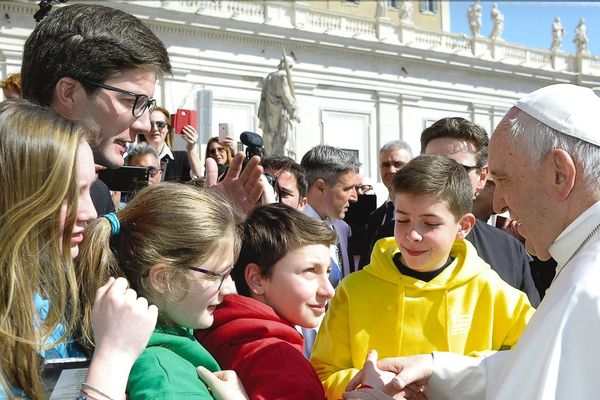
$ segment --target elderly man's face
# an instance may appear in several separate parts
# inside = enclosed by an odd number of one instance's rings
[[[534,165],[529,154],[510,138],[508,127],[503,120],[496,129],[491,139],[489,149],[489,167],[495,183],[495,188],[493,205],[495,212],[499,213],[508,210],[512,219],[518,222],[517,230],[526,240],[525,244],[528,252],[535,255],[542,260],[550,258],[548,248],[560,232],[553,218],[553,213],[549,206],[550,194],[545,183],[551,178],[547,173],[553,169],[548,165],[550,156],[545,158],[538,166]],[[515,117],[512,111],[505,118]]]
[[[407,150],[397,148],[390,151],[382,151],[380,154],[380,171],[383,183],[391,193],[391,183],[394,174],[402,168],[405,164],[409,162],[411,158]]]

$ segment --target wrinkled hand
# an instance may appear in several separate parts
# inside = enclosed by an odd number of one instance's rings
[[[218,168],[216,162],[211,158],[206,159],[206,186],[215,188],[230,199],[231,202],[244,212],[250,211],[255,205],[262,193],[263,188],[260,182],[260,178],[263,172],[263,168],[259,165],[261,159],[257,156],[253,156],[242,171],[242,167],[245,156],[242,152],[238,152],[231,162],[223,180],[217,183],[218,175]]]
[[[189,125],[185,125],[182,129],[181,134],[182,138],[186,141],[186,149],[188,153],[193,151],[197,149],[198,143],[198,136],[197,132],[193,126]]]
[[[426,399],[425,395],[423,394],[423,390],[433,372],[433,358],[432,354],[424,354],[411,356],[381,359],[377,363],[377,367],[383,370],[392,372],[396,375],[386,386],[386,392],[399,392],[404,391],[404,397],[407,399]]]
[[[120,357],[133,363],[145,348],[156,324],[158,313],[157,306],[149,305],[146,299],[138,296],[134,289],[129,289],[126,278],[115,279],[111,277],[106,284],[97,290],[92,313],[94,338],[96,346],[96,353],[109,352],[115,357]]]
[[[197,369],[198,376],[210,390],[215,400],[244,400],[249,398],[243,386],[236,373],[231,370],[219,371],[213,373],[204,367],[200,366]]]

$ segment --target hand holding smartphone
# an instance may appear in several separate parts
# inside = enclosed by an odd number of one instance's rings
[[[176,134],[181,135],[183,127],[187,125],[192,125],[195,129],[197,126],[197,112],[194,110],[182,109],[178,109],[176,113],[172,116],[173,126],[174,130]]]

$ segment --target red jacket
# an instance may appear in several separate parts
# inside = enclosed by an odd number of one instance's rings
[[[237,295],[227,295],[214,313],[214,323],[209,329],[195,331],[196,338],[211,354],[218,362],[222,369],[232,369],[237,373],[251,399],[258,400],[294,399],[303,400],[317,400],[326,398],[323,386],[313,367],[303,355],[304,340],[299,332],[286,320],[278,316],[271,307],[248,297]]]

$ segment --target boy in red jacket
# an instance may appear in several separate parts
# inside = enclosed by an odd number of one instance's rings
[[[214,312],[214,323],[210,328],[196,332],[196,337],[215,358],[223,369],[233,369],[241,379],[251,399],[258,400],[287,399],[326,399],[325,392],[319,378],[303,353],[304,340],[297,327],[313,328],[317,326],[334,291],[328,279],[330,268],[330,246],[337,243],[337,235],[327,225],[283,204],[272,204],[255,208],[247,218],[243,230],[241,251],[231,275],[236,285],[239,295],[227,295]]]

